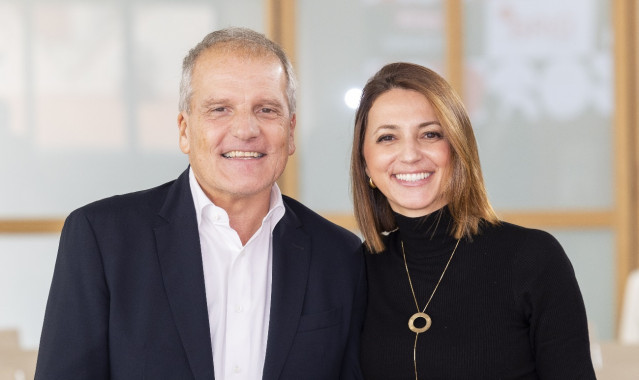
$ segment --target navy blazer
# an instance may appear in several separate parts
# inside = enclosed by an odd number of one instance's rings
[[[195,210],[190,190],[188,169],[177,180],[149,190],[108,198],[80,208],[69,215],[63,229],[43,326],[35,379],[214,379],[214,373],[200,244]],[[263,379],[359,379],[359,335],[365,307],[365,273],[360,239],[351,233],[327,221],[291,198],[284,197],[285,213],[273,232],[272,300]]]

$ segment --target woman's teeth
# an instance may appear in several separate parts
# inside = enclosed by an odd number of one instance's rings
[[[429,177],[431,173],[427,173],[423,172],[425,173],[419,173],[399,174],[395,174],[395,177],[400,180],[405,181],[413,182],[421,180]]]

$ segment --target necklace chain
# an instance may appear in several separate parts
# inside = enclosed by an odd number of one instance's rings
[[[422,332],[424,332],[430,328],[431,323],[431,318],[425,312],[438,288],[452,260],[461,239],[458,239],[454,248],[439,279],[428,300],[422,311],[420,311],[408,267],[403,241],[400,240],[404,262],[407,275],[413,298],[417,311],[417,312],[410,317],[408,324],[410,330],[416,333],[413,352],[414,367],[415,373],[415,379],[418,380],[417,364],[416,359],[416,351],[418,335]],[[414,327],[414,321],[418,318],[424,318],[427,324],[421,328]]]

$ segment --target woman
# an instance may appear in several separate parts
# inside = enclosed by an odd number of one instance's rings
[[[460,100],[446,81],[429,69],[409,63],[394,63],[384,67],[370,79],[364,89],[356,118],[351,167],[355,214],[365,240],[369,288],[367,313],[362,334],[361,364],[366,379],[596,379],[590,357],[586,316],[582,298],[570,263],[559,243],[550,234],[499,221],[488,201],[482,177],[476,143],[469,119]]]

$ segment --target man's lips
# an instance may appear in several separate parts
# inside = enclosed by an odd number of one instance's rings
[[[264,156],[264,154],[259,152],[251,151],[243,151],[233,150],[235,151],[230,151],[222,154],[223,157],[228,158],[237,158],[246,159],[259,158],[263,156]]]

